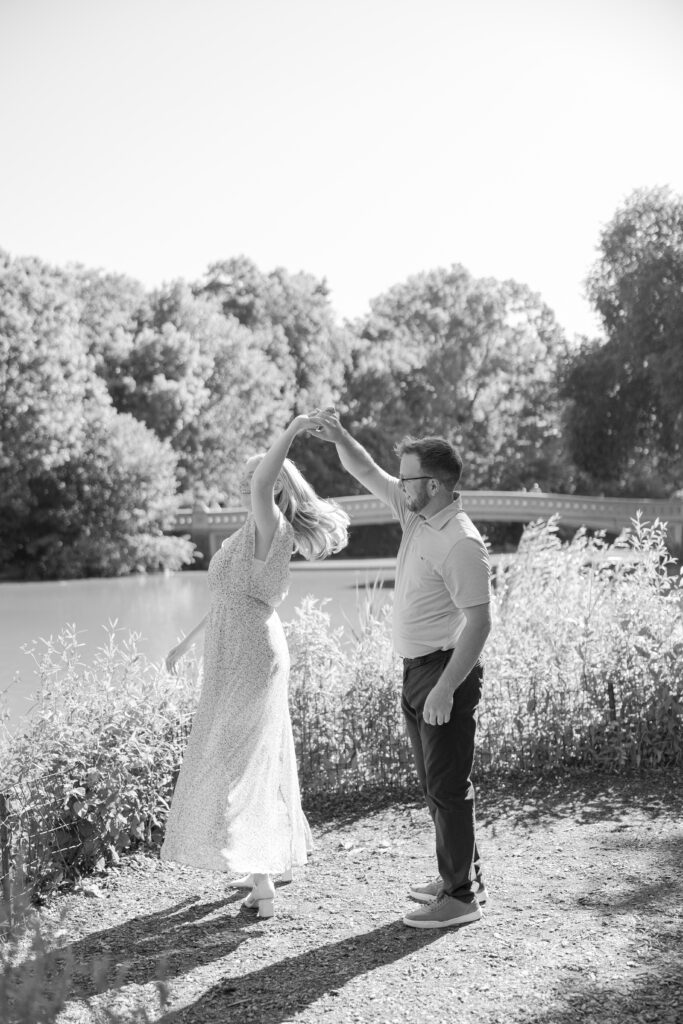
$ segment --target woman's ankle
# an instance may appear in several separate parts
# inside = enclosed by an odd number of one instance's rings
[[[254,883],[252,891],[263,893],[265,897],[267,894],[274,894],[275,890],[272,878],[270,874],[263,874],[254,872],[253,877]]]

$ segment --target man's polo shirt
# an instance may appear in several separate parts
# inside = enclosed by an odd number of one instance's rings
[[[393,613],[393,641],[396,652],[403,657],[417,657],[437,650],[453,648],[465,626],[465,616],[462,609],[490,602],[490,562],[486,547],[479,532],[463,510],[459,494],[455,494],[453,502],[428,519],[408,510],[399,480],[390,477],[376,495],[394,510],[402,526],[403,534],[397,558]]]

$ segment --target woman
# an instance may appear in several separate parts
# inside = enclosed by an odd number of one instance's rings
[[[171,672],[199,635],[205,629],[203,687],[170,810],[161,858],[248,877],[251,890],[243,905],[257,907],[260,918],[273,916],[274,876],[306,863],[311,844],[310,831],[301,807],[287,689],[290,658],[283,628],[275,609],[287,593],[290,557],[297,550],[307,559],[319,559],[342,549],[347,543],[348,516],[336,505],[318,497],[286,455],[295,436],[300,432],[317,428],[308,416],[297,416],[265,455],[249,458],[239,490],[251,497],[251,512],[241,529],[224,542],[209,564],[210,611],[203,621],[169,653],[166,664]]]

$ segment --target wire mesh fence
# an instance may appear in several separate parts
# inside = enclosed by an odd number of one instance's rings
[[[3,923],[11,926],[15,903],[24,902],[39,880],[44,883],[52,879],[59,879],[68,873],[70,862],[81,844],[81,838],[65,827],[58,814],[46,815],[45,809],[49,807],[58,808],[64,799],[62,779],[58,774],[4,785],[0,798],[0,845],[1,883],[3,906]]]

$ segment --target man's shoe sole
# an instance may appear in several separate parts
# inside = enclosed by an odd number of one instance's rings
[[[429,920],[415,920],[407,916],[403,918],[403,923],[408,926],[417,928],[428,929],[436,929],[463,925],[475,922],[482,918],[481,910],[478,906],[471,913],[463,915],[459,915],[455,918],[443,921]]]

